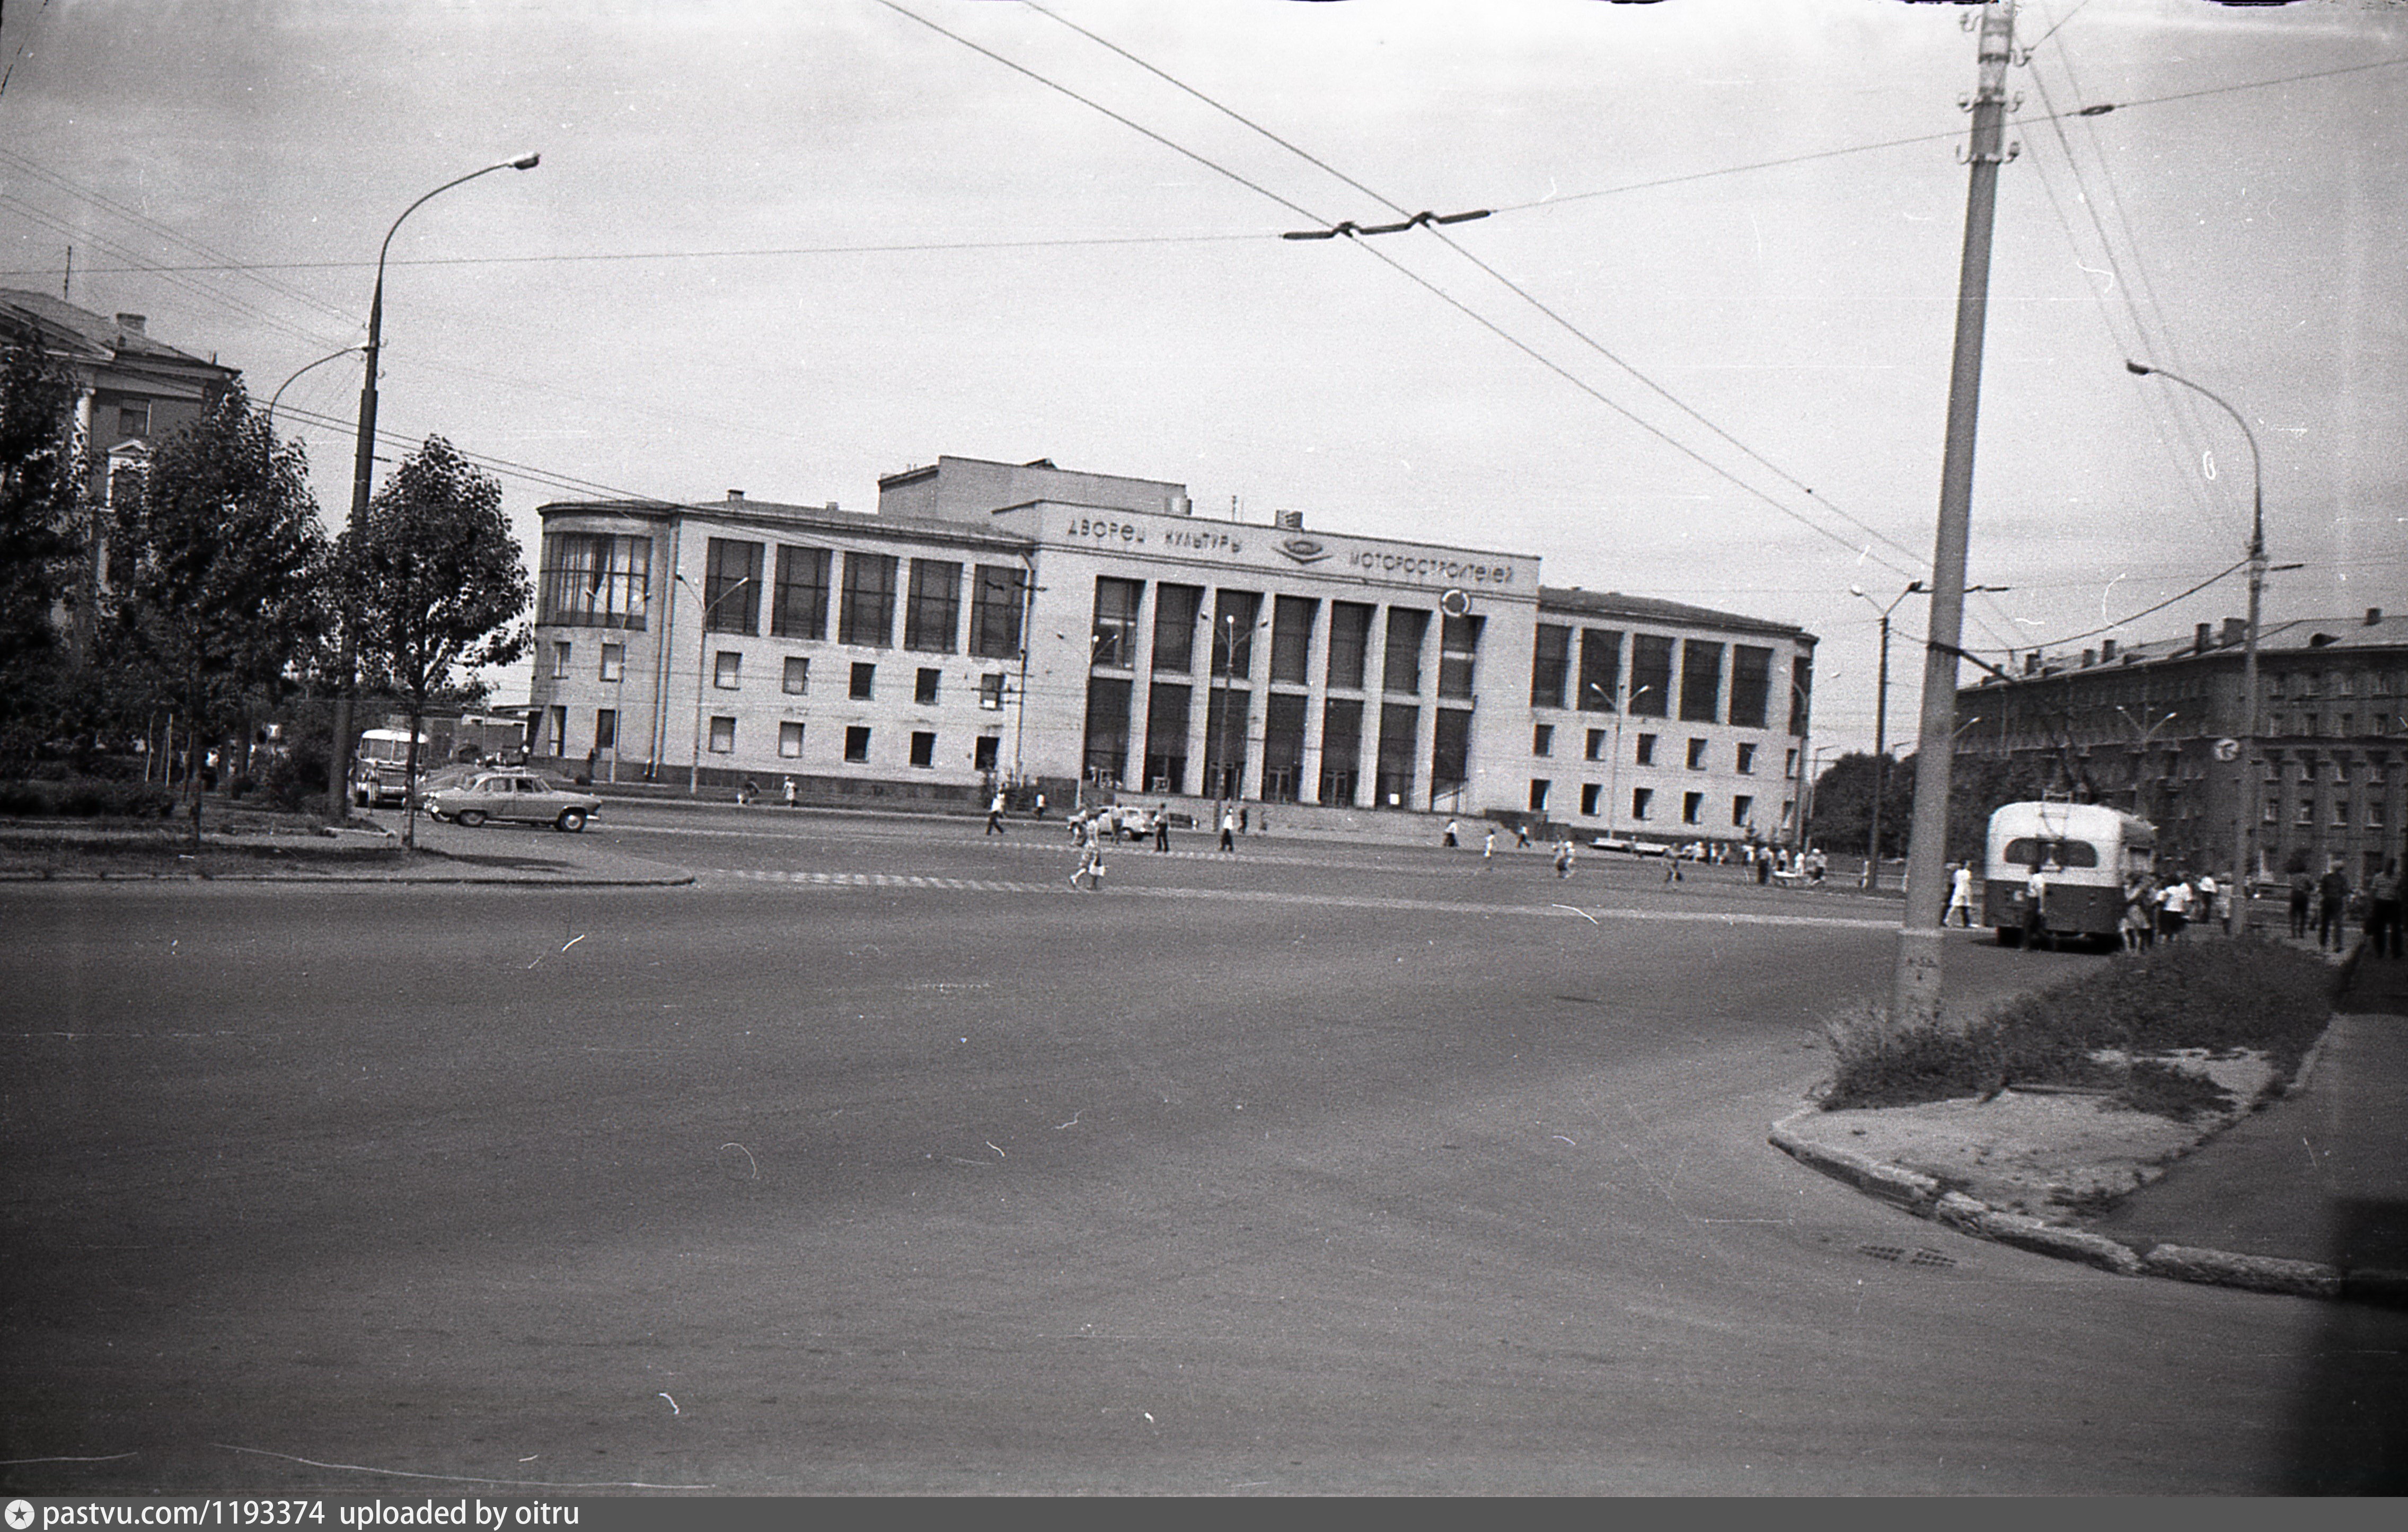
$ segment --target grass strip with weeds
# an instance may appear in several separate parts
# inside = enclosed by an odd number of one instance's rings
[[[1835,1062],[1826,1110],[1889,1107],[1994,1094],[2011,1084],[2092,1088],[2113,1095],[2117,1104],[2184,1120],[2230,1108],[2230,1095],[2212,1082],[2155,1057],[2180,1050],[2200,1050],[2214,1057],[2253,1051],[2265,1056],[2278,1081],[2289,1081],[2329,1018],[2337,983],[2335,972],[2319,958],[2273,942],[2243,938],[2172,944],[2137,957],[2114,956],[2090,974],[2011,998],[1971,1022],[1942,1016],[1926,1027],[1894,1024],[1878,1007],[1828,1022],[1824,1030]]]

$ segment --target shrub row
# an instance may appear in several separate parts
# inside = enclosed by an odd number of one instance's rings
[[[161,819],[175,811],[175,793],[160,783],[82,778],[0,781],[0,815],[31,818],[108,818]]]
[[[2184,1118],[2216,1106],[2223,1092],[2172,1081],[2149,1055],[2197,1048],[2217,1055],[2248,1049],[2266,1053],[2279,1079],[2289,1079],[2328,1022],[2336,989],[2336,971],[2315,956],[2264,940],[2242,939],[2171,943],[2140,957],[2114,959],[2087,976],[2014,997],[1968,1024],[1943,1017],[1929,1026],[1895,1025],[1878,1009],[1827,1024],[1835,1072],[1826,1109],[1885,1107],[1992,1094],[2013,1082],[2113,1089],[2135,1108]]]

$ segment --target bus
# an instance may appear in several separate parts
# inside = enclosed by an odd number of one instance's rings
[[[410,733],[405,729],[378,728],[362,731],[354,754],[350,795],[354,807],[366,808],[406,805],[410,795],[408,769]],[[435,764],[432,739],[423,733],[418,737],[418,762],[421,779]]]
[[[2150,823],[2109,807],[2058,802],[2018,802],[2000,807],[1989,820],[1985,860],[1984,923],[1996,930],[2000,946],[2019,946],[2029,927],[2025,882],[2035,866],[2044,874],[2046,888],[2041,926],[2055,941],[2070,937],[2117,939],[2128,879],[2153,871],[2157,830]]]

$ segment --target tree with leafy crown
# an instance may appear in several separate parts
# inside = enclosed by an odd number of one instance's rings
[[[408,779],[415,784],[418,773],[417,742],[430,701],[442,694],[466,700],[482,692],[472,673],[482,666],[509,664],[523,653],[531,640],[519,621],[532,601],[532,584],[502,507],[499,483],[469,464],[440,436],[430,436],[421,450],[402,464],[371,500],[364,530],[345,532],[337,553],[356,618],[363,688],[387,690],[405,705],[408,722]],[[415,789],[405,815],[405,844],[414,846]]]
[[[331,621],[326,590],[327,546],[308,483],[306,456],[297,443],[280,444],[237,384],[185,428],[160,443],[138,486],[121,490],[112,508],[106,597],[120,638],[114,656],[132,689],[148,691],[184,715],[194,742],[184,779],[194,842],[201,833],[204,757],[210,743],[276,699],[309,655]]]

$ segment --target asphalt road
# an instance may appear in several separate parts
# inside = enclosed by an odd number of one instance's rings
[[[661,809],[615,811],[588,833],[697,871],[687,889],[48,885],[0,889],[0,1270],[6,1273],[0,1484],[19,1493],[167,1490],[808,1493],[2263,1493],[2321,1487],[2398,1448],[2403,1316],[2106,1274],[1956,1236],[1871,1203],[1770,1151],[1764,1132],[1822,1072],[1817,1021],[1885,989],[1893,945],[1879,905],[1587,858],[1566,884],[1540,856],[1250,839],[1238,857],[1119,849],[1101,894],[1071,893],[1062,831]],[[1967,1005],[2090,960],[1951,940],[1950,999]],[[495,847],[540,847],[544,831],[488,830]]]

